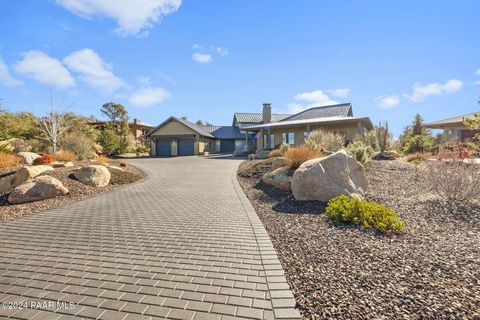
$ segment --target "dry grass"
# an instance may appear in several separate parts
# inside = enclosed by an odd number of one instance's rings
[[[53,157],[51,154],[44,154],[39,157],[33,160],[33,165],[50,165],[54,162]]]
[[[73,161],[77,159],[77,155],[74,152],[66,150],[61,150],[56,153],[55,158],[58,161]]]
[[[427,160],[432,157],[432,153],[414,153],[407,155],[404,158],[405,162],[421,161]]]
[[[321,156],[321,153],[317,151],[305,146],[300,146],[302,147],[290,148],[287,151],[284,155],[290,168],[295,169],[299,167],[302,163],[311,159],[317,158]]]
[[[268,156],[269,158],[282,157],[282,153],[279,149],[275,149],[271,151],[270,152]]]
[[[108,164],[111,160],[108,158],[104,156],[98,156],[98,158],[96,160],[96,164],[100,165],[104,165]]]
[[[0,169],[7,169],[21,164],[23,160],[22,159],[22,158],[10,153],[8,153],[0,152]]]

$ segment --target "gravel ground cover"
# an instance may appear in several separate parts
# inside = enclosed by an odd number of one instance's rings
[[[64,186],[70,191],[66,196],[53,198],[24,204],[14,205],[10,205],[7,200],[7,195],[0,196],[0,220],[11,219],[22,215],[31,213],[85,198],[94,196],[98,194],[118,188],[119,186],[135,182],[144,178],[144,172],[133,166],[124,167],[122,171],[113,169],[109,169],[111,176],[110,184],[105,187],[99,188],[86,185],[74,179],[73,174],[77,167],[93,164],[88,161],[75,161],[75,167],[56,168],[55,171],[48,171],[42,174],[52,176],[61,181]],[[0,172],[0,178],[18,169],[19,168],[13,168],[8,171],[6,170]],[[112,162],[113,166],[118,162]]]
[[[456,205],[444,203],[431,191],[425,176],[425,170],[398,160],[394,161],[373,161],[367,168],[366,172],[370,185],[366,198],[388,206],[397,211],[407,225],[405,233],[397,235],[383,235],[354,226],[331,222],[324,212],[325,203],[311,201],[305,202],[295,201],[288,192],[280,191],[258,181],[263,172],[248,169],[252,161],[242,163],[239,169],[239,181],[266,228],[277,251],[304,319],[480,319],[480,205],[478,201],[468,204]]]

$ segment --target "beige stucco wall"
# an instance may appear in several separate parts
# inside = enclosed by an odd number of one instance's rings
[[[358,123],[343,125],[319,126],[309,126],[289,128],[281,128],[271,129],[269,133],[274,134],[274,146],[282,144],[282,134],[285,133],[295,132],[295,146],[298,146],[304,144],[304,132],[309,131],[311,132],[319,128],[336,132],[340,132],[345,134],[347,140],[353,141],[357,135],[361,135],[364,130],[364,126],[361,122],[359,127]],[[257,141],[257,150],[263,149],[263,134],[267,134],[266,129]]]

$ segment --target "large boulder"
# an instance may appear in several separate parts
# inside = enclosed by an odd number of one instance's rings
[[[23,158],[26,164],[31,165],[35,159],[40,157],[40,155],[32,152],[18,152],[17,155]]]
[[[286,166],[287,164],[286,158],[282,157],[276,157],[272,159],[272,167],[271,165],[272,170],[275,170],[282,167]]]
[[[75,178],[81,182],[87,185],[98,187],[105,187],[110,181],[111,175],[109,171],[105,166],[99,165],[90,165],[80,169],[74,173]]]
[[[305,162],[297,169],[293,175],[291,186],[294,197],[298,200],[308,200],[327,201],[339,195],[343,194],[351,196],[355,194],[362,195],[366,190],[368,185],[363,166],[343,150],[342,150],[326,157],[313,159]]]
[[[12,191],[8,197],[8,201],[12,204],[20,204],[29,202],[42,200],[66,195],[69,191],[64,187],[60,181],[50,176],[40,176],[18,186]]]
[[[291,185],[292,177],[290,174],[290,168],[286,166],[284,167],[278,168],[275,170],[271,172],[267,172],[266,174],[262,176],[261,181],[265,183],[273,186],[277,188],[289,191],[291,190]]]
[[[13,174],[5,177],[0,180],[0,194],[3,194],[7,192],[25,182],[30,179],[35,177],[47,171],[55,170],[52,166],[43,165],[39,165],[37,166],[25,166],[21,168]]]

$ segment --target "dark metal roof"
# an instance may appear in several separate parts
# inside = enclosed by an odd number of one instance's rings
[[[363,122],[368,129],[372,129],[373,125],[368,117],[342,116],[334,116],[332,117],[322,117],[309,119],[289,120],[281,121],[274,123],[262,124],[245,127],[242,129],[247,130],[258,131],[258,130],[271,128],[294,127],[301,127],[307,125],[322,125],[337,124],[353,122]]]
[[[262,113],[235,113],[234,116],[234,123],[262,123],[263,121],[263,117]],[[286,118],[292,115],[290,114],[273,114],[271,115],[272,119],[271,118],[272,122],[276,122],[280,121],[285,118]]]
[[[213,134],[215,138],[222,139],[245,139],[245,134],[241,133],[239,128],[235,126],[213,126],[211,127],[216,127],[212,132],[211,130],[211,134]]]
[[[298,113],[289,117],[283,118],[280,122],[286,121],[303,120],[320,118],[327,117],[344,117],[353,116],[352,106],[349,102],[345,104],[341,104],[325,106],[311,108]]]
[[[177,121],[188,127],[202,136],[208,137],[210,138],[214,138],[214,137],[211,133],[206,130],[201,126],[195,124],[181,118],[179,118],[171,116],[159,125],[156,127],[150,130],[146,135],[146,137],[148,137],[154,132],[167,123],[173,120]]]

